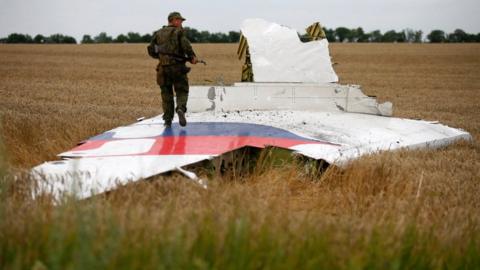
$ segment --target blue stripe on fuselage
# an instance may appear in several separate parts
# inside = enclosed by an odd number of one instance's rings
[[[315,140],[299,136],[286,130],[265,125],[246,123],[218,122],[190,122],[186,127],[182,127],[177,123],[173,123],[171,128],[165,129],[161,135],[161,137],[172,136],[240,136],[263,137],[272,137],[293,139],[300,140],[315,141]],[[91,138],[88,140],[113,140],[114,138],[115,132],[109,131]]]

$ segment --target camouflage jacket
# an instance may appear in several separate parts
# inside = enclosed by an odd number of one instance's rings
[[[151,41],[151,45],[156,45],[157,50],[159,54],[159,65],[169,65],[177,63],[184,63],[191,60],[195,55],[189,40],[187,38],[185,32],[182,28],[177,28],[173,26],[164,26],[164,27],[155,32]]]

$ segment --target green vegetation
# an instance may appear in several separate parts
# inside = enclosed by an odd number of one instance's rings
[[[360,27],[351,29],[344,27],[340,27],[333,29],[323,28],[329,42],[385,42],[389,43],[394,42],[401,43],[405,42],[414,43],[419,43],[424,42],[423,38],[423,34],[422,30],[405,29],[401,31],[390,30],[382,34],[380,30],[375,30],[367,33]],[[194,28],[185,27],[187,36],[192,43],[235,43],[239,41],[240,36],[240,32],[236,31],[230,31],[227,33],[211,33],[208,31],[200,31]],[[120,34],[115,38],[104,32],[102,32],[93,38],[87,34],[83,36],[81,42],[82,44],[103,43],[149,43],[153,35],[149,34],[142,35],[133,31],[126,34]],[[441,30],[434,30],[426,36],[430,43],[441,43],[446,42],[451,43],[480,42],[480,33],[476,34],[471,34],[467,33],[461,29],[456,29],[453,33],[447,34]],[[77,43],[74,38],[57,34],[46,37],[37,34],[33,39],[28,35],[13,33],[6,38],[0,39],[0,43],[36,43],[40,44],[47,43]],[[309,40],[308,34],[305,34],[299,37],[305,41]]]
[[[339,27],[334,29],[323,28],[324,31],[329,42],[357,42],[361,43],[366,42],[379,42],[392,43],[390,42],[402,43],[406,42],[411,43],[419,43],[424,42],[423,37],[423,33],[421,30],[405,29],[401,31],[390,30],[382,34],[380,30],[375,30],[367,33],[360,27],[351,29],[344,27]],[[434,30],[426,36],[429,43],[434,43],[446,42],[451,43],[480,42],[480,33],[476,34],[471,34],[467,33],[461,29],[457,29],[452,33],[447,34],[443,31],[439,30]],[[308,40],[308,36],[303,34],[302,39]]]
[[[61,34],[54,34],[47,37],[40,34],[36,35],[33,39],[30,35],[26,34],[12,33],[6,38],[0,39],[0,43],[14,43],[33,44],[31,43],[40,44],[76,44],[77,42],[75,38]]]

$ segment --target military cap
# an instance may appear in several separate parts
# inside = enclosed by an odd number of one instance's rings
[[[184,21],[185,20],[187,19],[183,18],[179,12],[171,12],[168,16],[168,21],[170,21],[174,19],[180,19]]]

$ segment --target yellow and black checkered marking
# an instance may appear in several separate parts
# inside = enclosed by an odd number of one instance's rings
[[[241,34],[239,42],[239,46],[237,50],[238,59],[241,59],[245,53],[248,48],[248,44],[246,38],[242,35]]]
[[[308,27],[306,29],[307,34],[309,35],[312,40],[317,40],[326,38],[325,32],[324,31],[320,23],[318,22],[316,22],[314,23]]]
[[[242,67],[242,72],[241,81],[244,82],[253,82],[253,72],[248,45],[247,39],[242,35],[241,35],[237,52],[238,59],[241,60],[245,54],[245,62]]]

